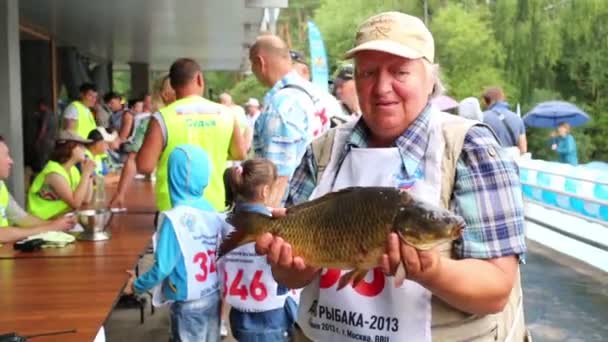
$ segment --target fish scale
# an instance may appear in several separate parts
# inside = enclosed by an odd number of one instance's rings
[[[232,214],[228,220],[237,228],[234,233],[222,242],[219,255],[223,255],[232,249],[247,242],[255,240],[259,235],[268,232],[281,237],[291,245],[293,255],[302,257],[307,265],[328,268],[354,269],[354,273],[348,276],[360,281],[365,271],[378,265],[380,256],[384,253],[388,234],[392,231],[397,232],[403,241],[421,250],[431,248],[440,243],[458,238],[464,226],[464,221],[459,217],[446,210],[415,199],[404,190],[384,187],[350,187],[289,208],[284,217],[274,218],[255,213],[237,212]]]

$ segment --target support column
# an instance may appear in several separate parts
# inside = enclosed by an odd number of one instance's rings
[[[25,202],[23,149],[22,128],[21,81],[19,27],[19,9],[18,0],[0,1],[0,133],[5,139],[10,149],[13,165],[10,177],[6,183],[12,195],[22,206]]]
[[[129,63],[131,71],[131,97],[141,97],[145,94],[149,92],[149,65],[146,63],[131,62]]]

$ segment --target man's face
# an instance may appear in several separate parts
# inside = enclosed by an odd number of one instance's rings
[[[252,105],[248,105],[245,107],[247,114],[254,116],[252,115],[254,115],[258,112],[259,108],[258,106]]]
[[[122,109],[122,104],[121,104],[119,99],[117,98],[112,98],[108,103],[108,105],[111,110],[111,111],[116,112]]]
[[[424,63],[421,59],[412,60],[382,52],[372,51],[361,51],[355,56],[356,66],[356,89],[364,120],[374,134],[380,137],[393,137],[401,134],[417,116],[427,103],[433,85],[433,81],[426,69]]]
[[[252,73],[254,74],[256,78],[260,83],[265,84],[264,70],[262,58],[261,56],[254,54],[250,54],[250,61]]]
[[[81,95],[81,99],[84,105],[88,107],[94,107],[97,101],[97,92],[92,90],[89,90],[82,94]]]
[[[308,66],[305,64],[300,63],[296,62],[297,63],[294,63],[293,67],[299,75],[307,80],[310,80],[310,74]]]
[[[146,112],[150,112],[152,107],[152,96],[150,95],[146,95],[143,100],[143,111]]]
[[[348,102],[357,96],[356,92],[355,81],[351,79],[352,80],[342,80],[337,84],[336,89],[336,95],[339,100],[343,102]]]
[[[144,102],[140,101],[137,101],[133,106],[132,111],[137,114],[138,113],[142,113],[143,111],[144,106]]]
[[[10,174],[11,167],[13,163],[12,159],[11,159],[9,154],[9,150],[7,146],[4,142],[0,142],[0,180],[4,180],[8,178]]]

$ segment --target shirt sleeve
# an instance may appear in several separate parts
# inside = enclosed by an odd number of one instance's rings
[[[78,112],[76,107],[72,104],[71,104],[66,107],[66,108],[63,115],[64,119],[77,120],[78,120]]]
[[[168,140],[167,135],[168,137],[166,124],[160,112],[157,112],[152,115],[152,118],[157,120],[157,121],[160,126],[163,138],[163,149],[165,148]],[[145,132],[144,135],[145,137]]]
[[[160,283],[172,273],[180,259],[182,254],[171,221],[166,218],[162,219],[161,227],[158,233],[159,234],[155,254],[155,261],[152,267],[144,274],[134,281],[134,288],[137,293],[140,293],[148,291]]]
[[[6,213],[8,221],[12,224],[17,224],[25,218],[29,216],[27,212],[23,210],[20,206],[14,199],[9,192],[9,199],[8,204],[6,209]]]
[[[456,165],[456,178],[454,187],[452,207],[454,211],[465,219],[466,225],[463,236],[455,245],[455,253],[460,258],[467,258],[490,259],[514,255],[518,255],[520,262],[524,262],[526,249],[524,227],[525,223],[523,201],[517,165],[500,146],[490,131],[485,126],[474,126],[466,135],[462,153]]]
[[[299,204],[308,200],[316,186],[316,181],[317,167],[312,148],[312,145],[309,145],[299,165],[296,169],[290,182],[286,204],[288,206]]]
[[[256,123],[256,132],[254,145],[256,156],[271,160],[277,167],[278,175],[291,178],[301,158],[305,151],[306,146],[309,142],[308,122],[307,113],[302,101],[298,97],[301,95],[285,91],[284,94],[276,95],[271,106],[258,119]]]

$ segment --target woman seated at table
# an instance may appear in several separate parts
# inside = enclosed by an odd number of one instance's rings
[[[34,180],[28,192],[28,212],[42,219],[53,218],[72,210],[77,210],[84,204],[89,202],[92,197],[92,178],[95,168],[95,162],[85,157],[85,145],[91,142],[86,140],[69,131],[62,131],[57,138],[56,145],[50,160]],[[76,163],[81,163],[81,172],[76,168]]]
[[[8,148],[2,136],[0,136],[0,243],[14,242],[33,235],[49,231],[60,231],[67,230],[73,227],[75,223],[74,219],[70,217],[65,217],[52,221],[44,221],[25,212],[12,197],[3,181],[9,177],[12,163]]]

